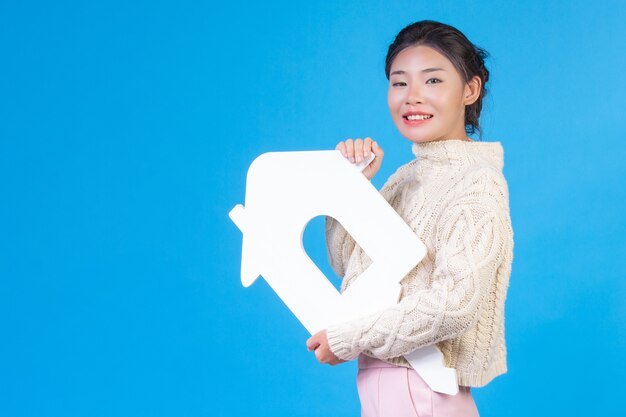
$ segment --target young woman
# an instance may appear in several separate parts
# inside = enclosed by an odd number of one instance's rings
[[[419,21],[401,30],[388,50],[385,72],[389,80],[388,101],[391,116],[400,133],[410,141],[415,159],[399,168],[386,182],[380,192],[427,246],[427,256],[403,279],[400,300],[396,306],[353,321],[332,326],[312,336],[306,343],[320,362],[333,365],[358,358],[357,386],[364,416],[477,416],[478,412],[470,391],[472,387],[482,387],[507,370],[504,330],[504,306],[512,262],[513,236],[509,213],[507,184],[503,175],[503,150],[499,142],[476,142],[467,135],[480,132],[479,119],[489,73],[484,64],[487,53],[473,44],[456,28],[435,21]],[[327,218],[326,233],[330,262],[336,273],[343,277],[342,292],[352,284],[372,262],[341,225],[332,218]],[[459,388],[457,396],[433,392],[402,356],[414,350],[434,343],[443,354],[446,366],[457,369]],[[366,138],[342,141],[335,147],[352,162],[359,162],[373,153],[376,157],[362,173],[370,180],[380,168],[384,153],[376,141]]]

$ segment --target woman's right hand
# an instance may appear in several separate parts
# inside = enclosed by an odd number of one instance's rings
[[[340,151],[351,163],[358,163],[370,157],[371,152],[375,155],[372,161],[362,172],[370,181],[380,168],[384,154],[383,149],[374,141],[371,138],[367,137],[363,139],[358,138],[354,140],[348,139],[337,144],[335,149]]]

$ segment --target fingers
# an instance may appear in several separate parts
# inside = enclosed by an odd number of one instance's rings
[[[368,137],[364,139],[363,144],[363,159],[366,160],[369,158],[372,152],[372,148],[373,140]]]
[[[371,138],[367,137],[364,139],[358,138],[353,140],[351,138],[338,143],[335,149],[341,151],[342,155],[353,163],[359,163],[369,158],[372,152],[376,155],[376,152],[373,152],[372,146],[374,142]]]
[[[318,362],[322,364],[327,364],[333,366],[342,363],[347,362],[343,360],[335,356],[335,355],[330,349],[329,345],[320,345],[315,351],[315,355]]]
[[[319,343],[309,344],[307,342],[307,347],[308,351],[313,351],[317,349],[320,345]]]
[[[347,158],[348,156],[347,150],[345,142],[342,141],[338,143],[335,149],[340,151],[341,152],[343,156]]]
[[[374,141],[372,144],[371,148],[376,158],[381,158],[384,156],[384,152],[382,148],[378,145],[378,143]]]
[[[314,353],[319,363],[323,364],[327,364],[331,362],[332,360],[332,354],[330,354],[329,347],[328,347],[324,345],[320,345],[315,351]]]
[[[354,142],[354,157],[355,161],[357,164],[363,161],[363,140],[357,138]]]
[[[371,163],[370,166],[374,172],[378,171],[382,163],[382,158],[383,160],[384,153],[383,149],[378,146],[377,142],[373,142],[372,147],[372,152],[375,156],[375,157]]]
[[[374,153],[374,158],[371,163],[364,168],[362,172],[369,181],[377,173],[381,166],[384,153],[381,147],[374,140],[367,136],[365,139],[348,139],[337,144],[335,149],[340,151],[344,157],[345,157],[353,163],[359,163],[370,158],[371,154]]]
[[[355,162],[354,153],[354,141],[351,139],[347,139],[345,142],[346,149],[347,155],[346,155],[349,160],[353,163]]]
[[[318,339],[319,332],[309,338],[306,343],[307,349],[310,351],[317,349],[319,347],[320,343]]]
[[[327,338],[326,330],[322,330],[312,336],[307,340],[306,344],[309,351],[314,351],[315,356],[318,362],[322,364],[328,364],[332,366],[342,363],[346,362],[336,356],[330,349]]]

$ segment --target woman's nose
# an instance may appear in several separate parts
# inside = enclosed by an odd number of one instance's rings
[[[407,97],[407,104],[412,104],[423,103],[423,99],[420,90],[417,86],[412,86],[410,89],[409,94]]]

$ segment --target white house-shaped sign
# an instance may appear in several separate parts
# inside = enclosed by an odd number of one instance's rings
[[[266,153],[255,159],[248,170],[246,187],[245,206],[237,205],[228,214],[243,234],[241,277],[244,286],[250,286],[261,274],[311,335],[331,324],[345,321],[397,304],[401,288],[399,282],[426,255],[425,247],[412,230],[380,194],[360,172],[370,161],[366,161],[356,166],[347,161],[338,151],[279,152]],[[308,256],[302,244],[302,237],[309,220],[320,215],[331,216],[341,223],[372,260],[371,264],[341,295]],[[444,367],[442,353],[434,346],[427,346],[404,356],[434,391],[452,394],[459,392],[455,369]]]

